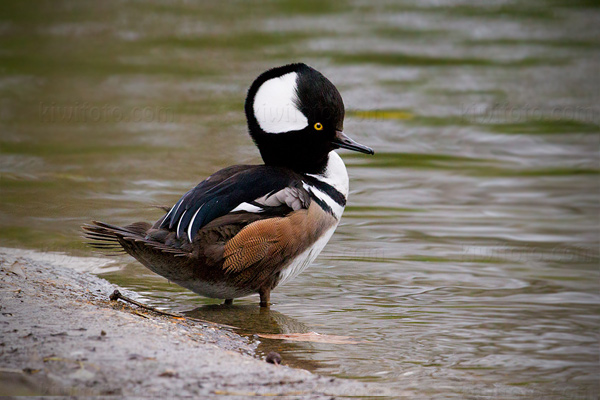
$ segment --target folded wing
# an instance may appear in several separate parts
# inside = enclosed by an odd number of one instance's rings
[[[164,217],[155,224],[155,228],[163,229],[176,232],[177,237],[192,242],[198,231],[212,221],[229,213],[240,212],[260,213],[267,217],[283,216],[291,211],[307,208],[310,202],[310,195],[303,186],[301,176],[287,169],[263,165],[240,165],[224,169],[214,174],[183,195]]]

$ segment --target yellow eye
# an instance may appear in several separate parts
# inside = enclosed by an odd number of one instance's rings
[[[323,125],[321,123],[317,122],[314,126],[315,130],[319,131],[323,129]]]

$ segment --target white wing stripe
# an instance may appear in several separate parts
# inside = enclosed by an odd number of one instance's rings
[[[173,211],[174,207],[171,207],[171,208],[164,218],[163,217],[163,221],[166,221],[169,217]]]
[[[182,197],[178,202],[169,212],[169,215],[174,208],[175,210],[173,214],[174,215],[176,215],[178,211],[179,208],[183,202],[184,198]],[[172,223],[168,224],[171,225],[171,224]],[[184,196],[185,198],[185,195]],[[165,219],[166,221],[166,218]],[[181,222],[181,219],[180,220]]]
[[[191,230],[195,220],[199,212],[202,208],[205,205],[203,204],[202,204],[195,213],[192,218],[188,225],[188,239],[191,243],[192,234]]]
[[[259,213],[265,210],[263,210],[263,209],[254,205],[245,202],[240,204],[230,212],[243,211],[254,213]]]
[[[181,223],[184,217],[188,210],[185,210],[181,216],[177,225],[176,234],[177,234],[177,238],[179,238],[179,231]]]

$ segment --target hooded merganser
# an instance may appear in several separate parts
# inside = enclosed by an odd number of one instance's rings
[[[224,299],[228,305],[233,299],[259,292],[261,306],[268,307],[272,289],[299,274],[317,257],[336,229],[345,207],[349,186],[347,171],[341,157],[333,150],[343,148],[373,155],[373,150],[352,140],[343,133],[344,107],[342,99],[336,87],[318,71],[302,63],[296,63],[268,70],[259,76],[249,88],[245,104],[245,110],[250,134],[260,152],[265,165],[237,165],[228,167],[213,174],[185,194],[154,224],[139,222],[123,227],[95,221],[82,227],[95,248],[124,250],[152,271],[202,296]]]

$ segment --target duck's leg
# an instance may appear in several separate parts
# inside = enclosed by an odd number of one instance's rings
[[[267,288],[262,288],[259,290],[260,300],[260,307],[269,307],[270,303],[270,292],[271,290]]]
[[[232,305],[233,303],[233,299],[225,299],[224,303],[222,304],[227,305]]]

